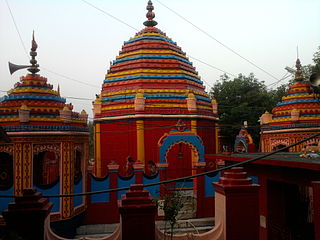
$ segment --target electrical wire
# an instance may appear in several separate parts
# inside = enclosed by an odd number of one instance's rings
[[[204,34],[218,43],[225,48],[241,58],[249,63],[253,66],[265,73],[271,77],[277,80],[279,80],[278,78],[273,75],[257,65],[250,60],[244,57],[234,50],[214,37],[210,34],[199,27],[184,17],[180,14],[158,0],[154,0],[157,2],[161,5],[169,10],[178,16],[185,21],[190,24]]]
[[[142,184],[144,189],[145,188],[160,185],[187,180],[204,176],[209,174],[213,174],[230,169],[234,167],[244,166],[245,165],[270,156],[283,151],[292,147],[300,144],[314,138],[318,136],[320,136],[320,133],[315,133],[317,134],[312,135],[297,142],[272,152],[264,154],[260,156],[240,162],[227,166],[218,169],[205,172],[188,176],[167,180],[161,181],[154,183],[146,184]],[[72,197],[93,195],[107,193],[121,191],[130,189],[130,187],[124,187],[120,188],[110,189],[104,190],[87,192],[79,193],[67,194],[47,195],[43,195],[43,197],[50,198]],[[0,198],[11,198],[16,197],[18,196],[12,195],[0,195]]]
[[[85,0],[81,0],[81,1],[95,9],[101,12],[109,17],[110,17],[123,24],[137,31],[138,31],[140,30],[136,28],[125,22],[119,18],[118,18],[104,10]]]
[[[93,87],[96,88],[100,88],[99,86],[88,83],[72,78],[60,73],[56,72],[44,67],[39,67],[51,73],[64,78],[78,83],[83,84],[87,86]]]
[[[25,45],[23,41],[19,30],[13,14],[11,10],[10,6],[8,2],[8,0],[5,0],[7,6],[11,16],[13,22],[17,33],[19,37],[20,41],[21,44],[23,48],[25,53],[26,53],[28,59],[30,59],[28,53],[28,52]]]

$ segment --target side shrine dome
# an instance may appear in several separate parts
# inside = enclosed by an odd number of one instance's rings
[[[217,115],[216,108],[214,111],[212,101],[209,96],[204,90],[203,83],[194,67],[179,46],[164,33],[155,26],[156,22],[152,20],[154,13],[150,10],[147,15],[150,19],[145,22],[146,27],[129,40],[125,42],[119,54],[112,63],[106,75],[102,88],[101,94],[96,100],[94,104],[94,115],[96,119],[101,118],[111,119],[117,116],[140,114],[195,114],[208,118],[216,119]]]
[[[9,90],[6,95],[0,98],[0,123],[7,132],[44,132],[59,131],[88,132],[87,123],[87,119],[88,115],[84,112],[80,113],[72,112],[73,108],[72,104],[66,104],[66,99],[60,96],[60,92],[59,85],[57,90],[53,90],[53,85],[49,84],[46,78],[36,74],[39,71],[37,62],[35,58],[37,45],[33,38],[32,44],[33,46],[30,53],[32,57],[31,61],[32,65],[28,67],[29,74],[20,78],[20,81],[15,84],[13,89]]]
[[[37,74],[40,70],[36,60],[37,52],[37,44],[33,37],[32,44],[30,66],[25,66],[9,64],[11,73],[19,69],[27,68],[30,73],[20,78],[20,82],[16,83],[13,88],[4,97],[0,98],[0,128],[4,130],[8,139],[0,140],[0,195],[21,195],[24,189],[33,188],[45,195],[53,195],[81,193],[85,190],[86,177],[89,149],[89,132],[87,124],[88,115],[84,112],[78,113],[73,111],[73,106],[66,103],[66,99],[61,97],[59,89],[53,91],[53,86],[47,82],[46,78]],[[51,211],[50,220],[55,221],[71,218],[85,211],[86,205],[84,197],[62,198],[48,198],[53,204]],[[0,201],[0,226],[3,221],[2,212],[13,199],[7,198]]]
[[[140,31],[127,41],[125,41],[119,54],[111,64],[110,68],[105,76],[101,92],[93,103],[95,134],[95,167],[97,176],[105,175],[108,164],[116,162],[120,165],[126,165],[126,159],[140,162],[144,164],[152,161],[156,164],[167,162],[171,151],[178,151],[181,155],[189,157],[197,144],[201,150],[206,146],[206,153],[214,153],[217,146],[216,142],[217,130],[215,126],[218,120],[217,111],[217,102],[205,92],[205,88],[195,68],[178,45],[163,32],[155,27],[158,23],[153,20],[154,16],[152,1],[149,1],[147,7],[147,19],[144,23],[145,28]],[[182,135],[183,130],[184,137],[176,137],[175,141],[169,143],[173,138],[170,134]],[[170,166],[177,166],[181,163],[174,162]],[[182,154],[184,148],[190,152]],[[191,158],[182,161],[190,163]],[[181,130],[171,132],[176,127]],[[199,159],[205,159],[200,155]],[[195,163],[196,157],[192,157]]]
[[[320,130],[320,102],[319,97],[313,90],[310,82],[305,80],[302,73],[300,60],[297,58],[296,65],[296,72],[294,82],[290,85],[287,93],[272,111],[272,113],[265,112],[260,118],[262,138],[266,140],[267,136],[273,136],[273,140],[264,147],[263,149],[276,150],[278,146],[286,146],[297,141],[302,139]],[[290,151],[298,151],[302,150],[300,145]],[[291,134],[293,134],[292,138],[290,139]],[[319,140],[311,140],[315,142]],[[317,144],[316,142],[311,144]]]

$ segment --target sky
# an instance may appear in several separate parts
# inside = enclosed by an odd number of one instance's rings
[[[207,93],[224,72],[236,75],[254,73],[257,78],[268,85],[276,82],[286,74],[285,66],[293,67],[297,56],[297,45],[300,59],[303,65],[312,64],[313,55],[320,44],[320,0],[180,0],[153,0],[155,19],[158,23],[157,27],[164,32],[186,52],[204,82]],[[76,111],[86,110],[92,118],[92,101],[101,90],[101,86],[111,61],[115,59],[124,42],[144,27],[147,0],[0,0],[0,96],[4,96],[27,70],[19,70],[11,76],[8,69],[8,62],[25,65],[29,63],[29,58],[25,51],[30,52],[32,33],[33,29],[38,44],[37,59],[41,69],[40,74],[48,78],[55,90],[59,84],[62,97],[67,97],[67,103],[72,102]],[[243,58],[247,59],[259,68],[255,67]],[[289,78],[278,83],[286,83]],[[228,50],[224,45],[238,54]],[[221,71],[207,65],[221,69]],[[8,5],[13,16],[11,16]]]

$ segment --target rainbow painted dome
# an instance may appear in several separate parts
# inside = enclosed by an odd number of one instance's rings
[[[37,44],[33,38],[32,42],[32,46],[30,54],[32,58],[30,62],[32,65],[27,69],[32,73],[20,78],[20,82],[16,83],[13,89],[9,90],[6,95],[0,98],[0,123],[7,132],[17,132],[32,131],[37,132],[60,131],[78,131],[76,132],[88,131],[87,124],[87,115],[85,112],[79,113],[72,112],[73,106],[70,104],[66,104],[66,99],[61,97],[59,90],[53,90],[53,86],[47,83],[47,79],[35,73],[39,72],[37,61],[35,60]]]
[[[209,96],[204,90],[205,88],[197,72],[189,60],[179,46],[163,32],[154,26],[158,24],[153,20],[154,16],[152,3],[149,0],[147,8],[148,11],[147,16],[148,20],[144,22],[145,28],[139,32],[132,38],[125,42],[119,54],[112,63],[106,75],[102,88],[101,95],[96,99],[94,111],[95,118],[100,118],[141,113],[146,114],[195,114],[205,116],[216,119],[216,102],[211,100]]]
[[[297,59],[296,64],[296,69],[297,67],[294,83],[289,86],[288,93],[282,97],[282,101],[278,102],[277,106],[272,110],[272,114],[268,113],[262,114],[262,124],[272,126],[272,128],[287,128],[302,127],[319,126],[320,120],[320,101],[318,97],[314,92],[309,82],[305,80],[302,74],[300,59]]]

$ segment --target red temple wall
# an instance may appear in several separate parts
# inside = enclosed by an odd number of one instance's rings
[[[203,144],[205,147],[205,153],[208,154],[212,154],[217,152],[216,147],[216,131],[215,127],[217,126],[215,122],[204,120],[197,120],[197,134],[199,135],[203,142]]]
[[[106,168],[107,164],[113,161],[122,166],[126,163],[127,157],[131,156],[134,161],[137,157],[137,150],[136,143],[137,139],[136,132],[136,121],[120,121],[122,122],[105,123],[101,123],[100,132],[100,147],[101,155],[102,171],[102,175],[105,175],[107,171]]]

